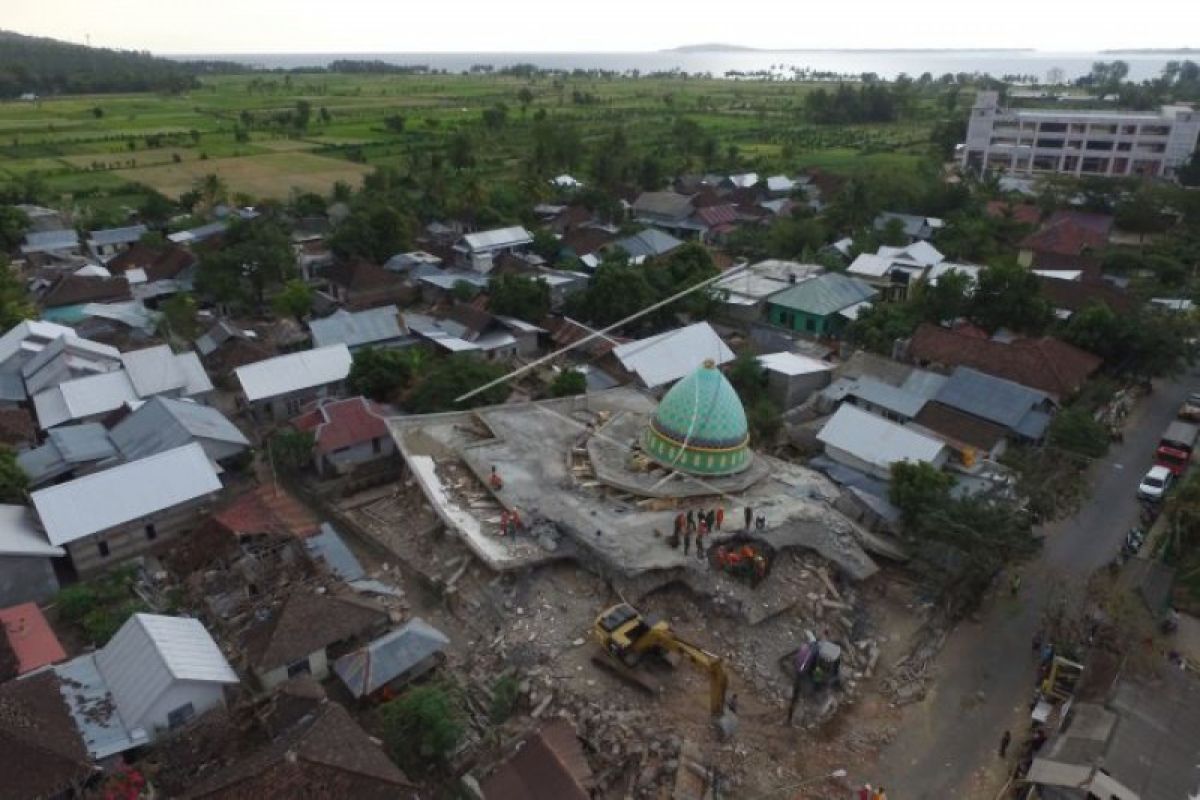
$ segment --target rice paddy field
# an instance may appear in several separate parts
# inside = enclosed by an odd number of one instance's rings
[[[671,155],[679,145],[673,126],[681,119],[690,120],[719,141],[722,154],[733,147],[746,168],[791,171],[811,165],[849,174],[865,169],[912,170],[927,156],[929,127],[918,110],[903,124],[818,126],[805,123],[800,113],[804,95],[814,87],[802,83],[684,78],[509,77],[492,75],[374,75],[254,73],[203,78],[201,88],[179,95],[135,94],[61,97],[0,103],[0,180],[41,180],[50,193],[67,201],[124,202],[151,188],[174,198],[207,173],[219,174],[234,193],[283,199],[294,191],[328,192],[338,180],[354,185],[375,166],[386,165],[402,169],[444,150],[455,132],[469,130],[475,143],[475,169],[483,178],[514,178],[531,149],[535,119],[546,116],[554,125],[572,127],[581,145],[578,169],[586,179],[588,159],[616,127],[622,130],[631,146]],[[481,122],[482,112],[499,104],[507,107],[507,123],[490,129]],[[312,110],[303,130],[283,121],[304,100]],[[532,93],[527,106],[521,103],[522,88]]]

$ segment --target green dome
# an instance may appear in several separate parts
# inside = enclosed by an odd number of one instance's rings
[[[739,472],[749,466],[751,455],[748,445],[748,427],[743,406],[733,387],[712,362],[708,361],[694,372],[678,381],[664,396],[643,436],[643,448],[649,456],[664,466],[697,475],[726,475]]]

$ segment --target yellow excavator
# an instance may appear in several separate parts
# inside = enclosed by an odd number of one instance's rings
[[[721,657],[675,636],[665,621],[649,622],[629,604],[621,603],[606,610],[597,617],[593,631],[605,654],[595,656],[594,662],[621,678],[650,693],[657,694],[662,686],[638,668],[645,656],[658,656],[673,667],[684,656],[708,674],[710,687],[710,711],[715,718],[726,714],[726,697],[729,679]]]

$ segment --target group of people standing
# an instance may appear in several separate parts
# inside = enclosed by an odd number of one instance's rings
[[[705,510],[690,509],[685,513],[681,511],[675,517],[673,534],[670,541],[672,547],[678,547],[682,540],[685,555],[689,555],[693,536],[695,537],[697,558],[704,559],[704,537],[711,535],[715,531],[720,531],[724,523],[725,512],[722,505]]]

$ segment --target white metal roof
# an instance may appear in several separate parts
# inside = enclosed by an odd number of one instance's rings
[[[944,255],[932,245],[925,241],[918,241],[911,244],[900,247],[882,246],[878,248],[877,255],[888,258],[914,261],[926,267],[936,264],[944,260]]]
[[[88,264],[71,273],[76,276],[93,277],[103,277],[107,278],[112,276],[109,270],[104,267],[94,264]]]
[[[463,242],[471,252],[485,251],[528,244],[533,241],[533,236],[523,227],[517,226],[467,234],[463,236]]]
[[[51,543],[61,545],[173,507],[221,489],[221,484],[203,448],[196,442],[34,492],[31,499]]]
[[[353,347],[401,339],[405,334],[398,309],[393,305],[355,312],[339,309],[326,318],[310,320],[309,325],[315,346],[320,347],[341,343]]]
[[[351,353],[344,343],[331,346],[279,356],[239,367],[235,372],[244,393],[250,402],[256,401],[344,380],[348,376],[352,361]]]
[[[892,258],[874,254],[862,253],[853,261],[847,269],[847,273],[861,276],[876,277],[882,277],[888,272],[894,262]]]
[[[235,684],[240,680],[202,623],[196,619],[139,613],[130,617],[106,645],[96,653],[96,665],[107,684],[122,720],[129,726],[139,725],[164,691],[177,681]]]
[[[710,359],[719,365],[733,360],[734,355],[708,323],[700,322],[676,330],[617,346],[612,351],[625,369],[638,375],[646,387],[653,388],[673,382],[694,371]]]
[[[767,177],[766,181],[768,190],[772,192],[785,192],[790,191],[794,188],[795,184],[791,178],[781,175]]]
[[[942,261],[930,267],[925,279],[932,285],[936,285],[938,279],[944,275],[953,272],[959,273],[967,277],[972,284],[976,282],[983,267],[976,265]]]
[[[128,402],[139,399],[133,385],[123,369],[66,381],[54,387],[40,392],[33,397],[34,405],[40,427],[46,429],[65,422],[81,419],[115,410]]]
[[[13,327],[0,338],[0,365],[2,365],[19,352],[23,350],[30,353],[39,352],[48,342],[63,336],[75,336],[75,331],[71,328],[54,323],[38,320],[26,320]]]
[[[844,451],[861,460],[886,470],[894,463],[904,461],[935,462],[945,449],[943,442],[847,404],[843,404],[818,434],[818,439],[828,446]]]
[[[765,369],[791,376],[827,371],[833,370],[833,365],[817,359],[791,352],[779,352],[758,356],[758,361]]]
[[[182,393],[185,397],[190,397],[211,392],[214,388],[210,378],[203,366],[198,355],[195,351],[187,351],[175,355],[176,364],[184,375],[184,382]]]
[[[25,506],[2,504],[0,508],[0,556],[36,556],[55,557],[65,555],[65,550],[50,543],[38,527],[29,508]]]
[[[182,388],[186,382],[186,376],[178,364],[175,355],[169,346],[164,344],[121,354],[121,361],[138,396],[143,398]]]

